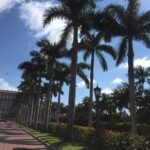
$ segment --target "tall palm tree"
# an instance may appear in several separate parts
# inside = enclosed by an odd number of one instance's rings
[[[60,106],[60,97],[63,92],[62,91],[62,87],[65,82],[68,85],[70,83],[71,77],[71,65],[67,65],[67,64],[62,63],[60,64],[55,68],[58,68],[54,71],[56,71],[54,74],[54,81],[56,80],[58,84],[58,100],[57,115],[57,123],[59,122],[59,118]],[[88,88],[89,84],[88,78],[84,72],[85,69],[90,69],[90,66],[88,64],[84,63],[78,63],[77,66],[77,74],[85,83]]]
[[[33,117],[34,100],[34,98],[35,90],[37,82],[37,77],[36,66],[31,62],[30,61],[26,61],[26,62],[21,63],[18,68],[21,70],[23,70],[22,78],[25,80],[20,84],[19,89],[23,92],[28,93],[29,97],[30,114],[28,115],[30,115],[29,118],[29,125],[31,126],[32,121]]]
[[[121,5],[117,5],[112,4],[108,6],[105,8],[105,12],[110,15],[108,16],[112,19],[110,23],[109,21],[105,24],[107,28],[106,34],[109,35],[116,37],[114,36],[121,36],[122,38],[119,48],[117,63],[116,64],[118,65],[123,62],[126,56],[128,57],[128,71],[129,87],[130,95],[129,93],[130,101],[130,108],[132,129],[132,133],[136,134],[137,133],[136,122],[136,113],[135,98],[134,77],[134,68],[133,64],[134,58],[133,41],[142,41],[145,46],[149,48],[150,48],[150,40],[149,36],[150,30],[150,11],[146,12],[140,13],[140,1],[138,0],[128,0],[128,4],[127,8],[125,8]]]
[[[144,90],[144,84],[145,82],[149,82],[150,76],[150,67],[146,68],[142,67],[143,66],[138,66],[138,67],[134,69],[134,71],[136,83],[141,93],[142,94]],[[146,80],[148,81],[145,81]]]
[[[50,114],[52,93],[52,88],[54,73],[54,68],[55,70],[57,63],[58,65],[58,60],[56,59],[61,58],[66,55],[66,49],[65,51],[63,46],[62,48],[62,45],[54,43],[54,44],[51,43],[47,40],[42,40],[40,41],[36,44],[40,47],[41,51],[40,52],[45,56],[43,56],[46,60],[45,59],[46,63],[46,76],[49,81],[48,85],[47,96],[46,114],[45,121],[45,126],[46,130],[48,129],[48,125],[50,118]]]
[[[75,107],[75,103],[76,85],[76,81],[77,63],[77,59],[78,41],[78,37],[79,27],[81,27],[83,20],[84,22],[84,18],[87,8],[89,11],[89,8],[95,6],[93,0],[57,0],[61,3],[59,4],[61,5],[52,7],[46,11],[45,15],[44,24],[45,25],[49,24],[53,19],[58,18],[63,19],[66,21],[66,25],[63,31],[61,38],[63,42],[61,43],[67,43],[63,40],[65,39],[66,40],[72,32],[73,30],[73,35],[72,54],[72,59],[71,66],[72,64],[71,71],[71,80],[69,92],[69,112],[68,116],[69,116],[68,120],[67,133],[68,139],[73,139],[73,129],[74,121]]]
[[[54,81],[56,81],[56,84],[58,88],[58,100],[57,104],[56,119],[56,123],[59,124],[60,112],[61,99],[61,95],[65,94],[64,93],[62,90],[62,88],[65,82],[68,86],[70,82],[70,74],[68,73],[69,71],[68,65],[61,63],[56,67],[54,75]]]
[[[106,44],[102,44],[100,43],[103,37],[102,37],[101,33],[95,34],[93,33],[92,35],[89,31],[88,33],[86,33],[80,44],[80,48],[84,50],[85,51],[84,56],[84,58],[85,62],[90,55],[91,57],[91,61],[90,66],[91,64],[90,77],[90,93],[89,110],[89,115],[88,126],[91,127],[92,127],[92,115],[93,93],[93,87],[94,71],[94,67],[95,55],[97,56],[101,66],[103,70],[103,71],[107,71],[108,67],[107,66],[107,62],[103,54],[104,53],[106,53],[110,55],[114,60],[116,57],[116,53],[115,51],[110,45]]]
[[[32,57],[31,62],[36,66],[37,78],[38,85],[37,86],[37,94],[36,109],[35,124],[36,129],[37,127],[39,115],[40,105],[41,89],[42,75],[45,70],[45,63],[44,65],[45,61],[44,58],[40,52],[33,50],[35,51],[31,51],[30,54]]]

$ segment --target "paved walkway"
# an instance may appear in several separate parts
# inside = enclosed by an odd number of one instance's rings
[[[16,126],[15,124],[10,122],[6,123],[4,122],[0,122],[0,150],[15,150],[15,148],[26,148],[23,150],[47,150],[49,149],[45,147],[47,146],[41,145],[43,144],[39,142],[39,141],[35,139],[31,136],[17,127]],[[24,149],[19,149],[22,150]]]

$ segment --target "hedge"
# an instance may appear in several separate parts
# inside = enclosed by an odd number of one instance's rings
[[[142,136],[134,135],[133,135],[127,132],[115,132],[111,130],[106,130],[103,136],[103,141],[105,146],[105,150],[150,150],[150,140],[147,140],[149,139]],[[75,142],[88,145],[94,147],[95,145],[95,129],[81,126],[74,126],[74,142]],[[49,124],[48,128],[48,132],[59,137],[64,138],[66,134],[66,132],[67,126],[64,124],[56,125],[58,124]],[[44,124],[42,123],[38,123],[38,129],[42,131],[44,131]],[[144,129],[139,129],[141,130],[142,133]],[[146,125],[145,128],[147,127]],[[142,128],[142,126],[140,127]]]
[[[122,133],[117,132],[117,133],[111,131],[109,132],[105,135],[105,150],[150,150],[150,141],[144,137],[143,136],[133,135],[129,133],[122,132]]]
[[[114,124],[108,123],[103,123],[103,127],[107,130],[110,130],[118,132],[130,132],[131,128],[131,124],[129,123],[118,123]],[[149,136],[150,132],[150,125],[146,124],[137,124],[137,128],[138,132],[139,135],[146,136],[146,137]]]

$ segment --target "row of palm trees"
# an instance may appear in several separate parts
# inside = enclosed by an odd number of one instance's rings
[[[111,94],[102,94],[100,103],[102,103],[99,105],[101,112],[101,121],[110,123],[115,124],[123,122],[129,122],[129,113],[128,113],[130,108],[129,93],[129,84],[127,83],[121,83],[114,89],[113,89]],[[140,66],[138,66],[135,70],[135,78],[136,102],[136,109],[137,119],[138,123],[149,123],[149,118],[147,118],[147,114],[149,114],[150,108],[150,104],[149,100],[150,96],[150,89],[145,87],[147,86],[145,85],[150,84],[149,82],[150,76],[150,67],[148,68],[144,68]],[[77,105],[76,106],[76,118],[75,123],[81,125],[87,125],[88,116],[89,104],[90,97],[87,96],[83,98],[82,102]],[[96,102],[94,100],[93,104],[93,108],[95,111],[96,106]],[[96,115],[94,110],[93,113],[93,122],[95,119]],[[142,78],[142,83],[141,81]]]
[[[50,120],[51,105],[52,101],[52,97],[58,95],[57,117],[57,123],[59,123],[59,114],[60,100],[61,94],[63,94],[62,88],[65,82],[68,85],[70,82],[70,76],[71,72],[70,70],[71,66],[60,61],[60,59],[65,57],[69,59],[71,54],[69,50],[68,52],[65,48],[61,48],[60,45],[52,44],[47,40],[42,40],[38,42],[37,41],[38,51],[33,50],[30,54],[31,58],[31,60],[30,61],[26,61],[22,63],[19,65],[19,69],[23,71],[22,77],[23,81],[21,83],[18,88],[23,93],[19,93],[19,97],[21,94],[26,103],[30,107],[26,107],[31,109],[28,112],[29,117],[26,117],[27,124],[31,125],[32,121],[33,123],[33,117],[35,123],[35,127],[37,127],[37,124],[39,120],[40,106],[40,101],[43,101],[41,97],[46,95],[46,100],[44,100],[46,104],[45,107],[45,128],[48,129],[48,124]],[[90,69],[89,65],[85,63],[78,63],[77,66],[77,74],[80,78],[84,80],[88,87],[89,82],[87,77],[85,73],[84,72],[85,69]],[[34,111],[36,113],[35,118],[32,116]],[[24,97],[28,95],[28,98]],[[25,101],[28,100],[27,102]]]
[[[134,73],[134,68],[133,64],[134,60],[134,56],[133,41],[142,41],[146,47],[150,48],[150,40],[149,36],[150,28],[150,11],[146,12],[140,13],[140,0],[128,0],[128,5],[125,7],[121,5],[115,4],[111,4],[102,10],[96,11],[96,2],[93,0],[59,0],[59,5],[50,8],[45,12],[44,19],[44,26],[48,25],[56,18],[65,20],[65,27],[61,36],[60,37],[60,41],[56,44],[51,44],[47,41],[44,41],[37,43],[41,50],[41,60],[39,61],[41,65],[46,65],[45,77],[49,82],[47,85],[46,115],[45,124],[47,129],[48,127],[49,115],[52,96],[52,92],[53,82],[55,78],[55,69],[58,68],[58,63],[61,67],[58,71],[66,69],[66,65],[60,64],[57,60],[63,57],[67,57],[71,59],[71,64],[69,72],[69,81],[70,85],[69,90],[69,96],[68,103],[69,107],[68,114],[68,123],[67,134],[68,138],[73,139],[73,129],[75,114],[75,107],[76,85],[76,74],[81,71],[82,77],[86,77],[82,71],[78,69],[77,60],[77,55],[79,51],[84,51],[84,57],[85,61],[91,54],[90,75],[90,101],[89,118],[89,122],[88,124],[91,128],[92,122],[92,111],[93,91],[94,63],[95,55],[97,56],[104,71],[108,70],[107,69],[107,62],[102,54],[105,52],[107,53],[115,59],[117,59],[116,64],[117,66],[123,62],[127,56],[128,60],[128,72],[129,86],[130,108],[132,129],[132,133],[137,133],[136,126],[136,118],[135,114],[136,108],[135,102]],[[26,77],[31,85],[28,91],[33,98],[34,92],[32,91],[37,91],[36,80],[38,80],[37,105],[36,114],[39,115],[39,102],[41,90],[40,86],[41,82],[41,78],[38,76],[42,73],[38,67],[36,69],[31,67],[31,71],[24,71],[23,76],[25,82],[26,82]],[[104,40],[106,42],[110,42],[113,37],[120,37],[122,41],[118,44],[119,46],[118,54],[111,46],[107,44],[100,44],[101,40]],[[68,49],[67,51],[66,44],[71,34],[73,34],[73,38],[72,47],[69,51]],[[60,80],[61,76],[58,75],[57,83],[61,83],[61,91],[64,82]],[[81,42],[78,41],[80,33]],[[30,118],[32,113],[34,112],[30,111]],[[20,87],[23,91],[24,86]],[[88,79],[84,80],[88,83]],[[33,63],[36,60],[32,60]],[[65,76],[68,79],[67,75]],[[33,107],[31,102],[31,106]]]

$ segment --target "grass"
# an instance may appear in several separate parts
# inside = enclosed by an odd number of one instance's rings
[[[62,139],[55,136],[49,133],[42,132],[38,130],[37,130],[27,127],[24,126],[19,124],[18,126],[23,129],[32,134],[38,138],[39,138],[44,141],[48,143],[52,146],[58,149],[59,150],[92,150],[90,147],[90,149],[87,147],[86,146],[75,143],[67,142],[63,141]]]

